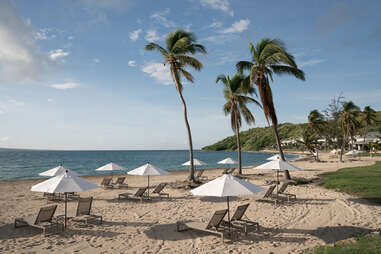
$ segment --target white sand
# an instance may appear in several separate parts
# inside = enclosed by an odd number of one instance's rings
[[[79,223],[71,223],[66,231],[59,235],[45,237],[37,230],[29,228],[13,228],[14,218],[35,214],[41,206],[46,206],[47,202],[42,198],[42,194],[29,191],[31,186],[42,180],[9,181],[0,183],[0,253],[21,253],[25,252],[46,253],[216,253],[228,252],[237,253],[298,253],[307,248],[325,244],[348,238],[359,233],[363,233],[380,228],[381,222],[381,207],[349,195],[322,188],[313,184],[289,187],[288,192],[297,194],[298,202],[276,206],[272,203],[255,201],[262,195],[239,198],[232,198],[231,206],[233,211],[240,204],[251,203],[246,214],[250,219],[258,221],[262,228],[261,232],[244,237],[239,241],[222,244],[219,237],[195,231],[176,232],[176,220],[207,218],[211,216],[214,210],[226,208],[225,199],[192,197],[188,191],[169,188],[164,189],[172,198],[143,203],[130,201],[117,202],[118,193],[135,191],[137,186],[146,186],[146,177],[127,176],[127,181],[134,188],[127,190],[107,190],[99,189],[81,194],[81,196],[94,196],[93,212],[104,216],[104,225],[83,225]],[[336,170],[341,167],[369,165],[381,157],[371,159],[363,158],[359,161],[340,163],[335,162],[319,163],[308,161],[301,161],[293,163],[304,170],[297,172],[291,172],[292,176],[301,176],[311,178],[323,172]],[[249,168],[245,173],[252,175],[249,181],[267,188],[264,181],[275,178],[273,172],[260,172]],[[153,185],[163,181],[170,182],[186,179],[186,173],[178,172],[165,176],[151,177]],[[221,174],[221,170],[213,170],[205,172],[210,179]],[[100,183],[101,177],[88,177],[89,180]],[[69,202],[69,209],[75,209],[77,202]],[[327,154],[321,154],[322,159],[332,161]],[[64,206],[59,202],[58,212],[63,212]],[[254,176],[259,173],[265,173],[265,176]]]

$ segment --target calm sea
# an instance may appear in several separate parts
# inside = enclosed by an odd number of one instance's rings
[[[189,160],[189,154],[187,150],[146,150],[134,151],[130,150],[112,151],[66,151],[32,150],[16,150],[0,149],[0,180],[19,179],[26,179],[39,178],[38,173],[48,170],[61,164],[65,167],[75,171],[82,175],[99,175],[103,172],[96,172],[95,169],[108,163],[113,162],[125,167],[129,170],[131,170],[148,162],[163,169],[171,171],[188,169],[188,166],[181,166],[181,164]],[[230,166],[217,164],[217,162],[227,157],[231,157],[237,161],[237,152],[208,152],[194,151],[194,157],[207,163],[207,165],[196,167],[205,169],[228,167]],[[251,166],[260,164],[266,162],[266,159],[273,154],[267,153],[253,153],[243,152],[242,155],[243,166]],[[287,155],[288,159],[293,159],[298,156],[293,155]]]

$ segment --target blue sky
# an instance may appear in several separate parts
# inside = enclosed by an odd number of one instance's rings
[[[379,70],[381,66],[381,19],[378,12],[381,8],[381,1],[303,1],[213,0],[156,1],[100,0],[56,1],[2,0],[0,6],[0,147],[63,149],[187,149],[187,141],[181,105],[178,96],[158,53],[144,51],[144,47],[150,40],[162,44],[166,33],[174,29],[181,28],[194,32],[200,43],[206,46],[208,55],[195,55],[205,65],[201,72],[191,71],[195,78],[195,84],[185,84],[184,93],[189,109],[189,117],[193,135],[194,147],[199,148],[233,134],[229,120],[222,113],[223,98],[221,86],[215,84],[215,77],[220,74],[234,74],[236,61],[250,59],[248,41],[256,42],[264,37],[281,38],[306,74],[306,82],[287,77],[276,77],[272,86],[279,122],[305,122],[307,114],[312,110],[324,108],[333,97],[342,93],[347,100],[352,100],[361,107],[369,105],[376,109],[381,110],[381,92]],[[252,111],[256,118],[256,126],[266,125],[262,111],[253,106]]]

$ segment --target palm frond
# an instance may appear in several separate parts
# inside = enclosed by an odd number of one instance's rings
[[[249,71],[251,70],[254,64],[252,62],[246,61],[239,61],[236,65],[237,72],[242,73],[246,70]]]
[[[181,74],[189,81],[192,83],[194,82],[194,79],[192,75],[184,69],[182,69],[184,68],[180,69]]]
[[[190,56],[184,55],[177,55],[176,57],[179,62],[185,66],[189,66],[193,68],[198,71],[200,71],[201,70],[203,66],[202,63],[195,58]]]
[[[148,43],[145,47],[145,50],[151,51],[156,50],[158,51],[164,56],[168,55],[168,51],[159,45],[155,43],[151,42],[152,43]]]
[[[283,65],[271,65],[269,66],[273,72],[279,75],[282,75],[287,74],[295,76],[295,77],[304,81],[305,79],[305,75],[303,71],[297,68],[291,66]]]

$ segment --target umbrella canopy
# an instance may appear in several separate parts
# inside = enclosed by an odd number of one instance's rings
[[[38,184],[32,186],[31,191],[41,192],[54,193],[77,192],[82,192],[100,187],[98,185],[85,179],[72,174],[69,172],[65,173],[49,179]]]
[[[276,154],[266,159],[267,160],[279,160],[280,159],[280,155],[278,154]]]
[[[96,184],[87,180],[72,174],[68,170],[66,173],[59,175],[42,182],[31,187],[31,191],[41,192],[54,193],[65,193],[65,229],[67,224],[67,192],[82,192],[98,188],[100,187]]]
[[[195,158],[193,159],[193,163],[195,166],[199,166],[206,165],[208,164]],[[189,166],[190,164],[190,160],[182,164],[184,166]]]
[[[68,172],[72,175],[78,176],[79,174],[75,172],[65,168],[64,167],[60,165],[52,169],[45,171],[41,173],[38,174],[41,176],[43,176],[52,177],[64,174],[67,172]]]
[[[228,157],[227,158],[218,162],[218,164],[237,164],[237,162],[232,159],[233,158]]]
[[[340,150],[336,149],[334,149],[330,151],[330,153],[335,154],[340,152]]]
[[[265,190],[261,187],[251,183],[228,174],[225,174],[221,176],[192,190],[191,191],[192,195],[203,196],[207,196],[224,197],[231,196],[250,195]]]
[[[356,155],[361,153],[361,151],[356,150],[352,150],[344,154],[347,155]]]
[[[287,170],[291,171],[300,170],[299,168],[285,161],[279,159],[277,160],[273,160],[263,164],[256,167],[254,168],[256,169],[260,169],[277,170]]]
[[[250,195],[265,190],[261,187],[256,185],[233,176],[228,174],[225,174],[215,179],[190,191],[193,195],[202,196],[226,197],[227,203],[228,212],[229,230],[230,232],[230,218],[229,197],[231,196]]]
[[[146,164],[128,172],[127,174],[134,175],[148,175],[146,176],[153,175],[164,175],[168,174],[168,172],[157,167],[149,163]]]
[[[107,171],[122,170],[126,170],[126,168],[115,163],[111,162],[112,163],[109,163],[103,166],[96,169],[95,171]]]

